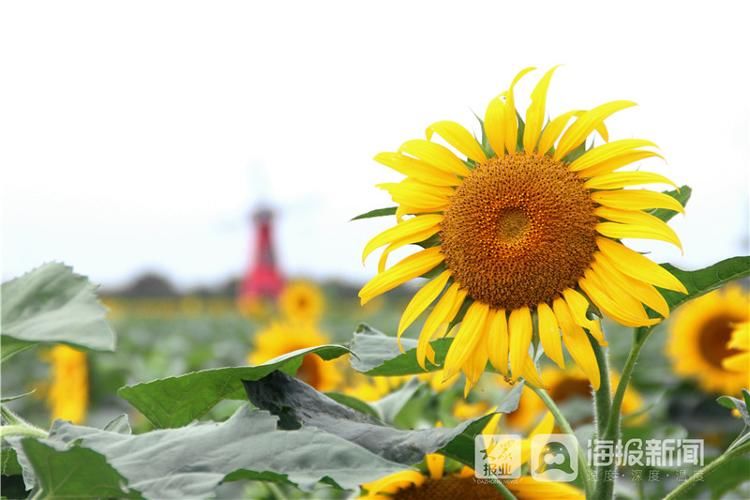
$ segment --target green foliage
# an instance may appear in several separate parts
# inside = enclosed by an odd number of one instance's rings
[[[95,286],[84,277],[73,273],[71,268],[59,263],[48,263],[2,285],[2,361],[6,360],[14,354],[40,343],[65,343],[80,348],[109,351],[115,349],[115,336],[105,318],[106,310],[95,295]]]
[[[687,302],[716,289],[730,282],[750,275],[750,256],[741,256],[727,259],[702,269],[693,271],[685,271],[669,264],[661,264],[683,283],[687,289],[687,294],[666,290],[660,290],[672,310]]]
[[[359,215],[352,218],[351,221],[373,218],[386,216],[395,215],[397,207],[388,207],[376,209],[367,212]]]
[[[324,345],[294,351],[254,367],[229,367],[203,370],[186,374],[123,387],[117,393],[135,407],[158,428],[172,428],[186,425],[194,420],[203,416],[223,399],[246,399],[241,380],[257,380],[276,370],[295,374],[305,355],[316,355],[325,360],[332,360],[350,351],[346,347],[338,345]]]

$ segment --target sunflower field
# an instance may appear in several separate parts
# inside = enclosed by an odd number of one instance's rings
[[[5,274],[0,293],[0,413],[1,469],[0,496],[10,499],[192,499],[553,500],[750,499],[750,255],[743,254],[688,267],[678,260],[692,251],[682,230],[703,187],[666,168],[669,153],[658,146],[659,129],[636,120],[631,131],[616,123],[637,105],[631,100],[557,99],[560,66],[514,67],[513,77],[499,84],[470,121],[441,119],[456,108],[426,99],[414,101],[415,114],[424,105],[429,117],[416,133],[399,136],[407,128],[394,125],[385,148],[372,143],[375,189],[345,171],[333,183],[338,197],[375,190],[385,202],[345,216],[351,232],[321,243],[325,222],[303,203],[295,215],[314,227],[293,237],[303,251],[334,261],[344,277],[351,263],[339,261],[336,244],[353,239],[367,279],[320,278],[324,273],[282,272],[271,236],[275,213],[260,197],[253,217],[252,262],[245,275],[215,289],[175,287],[152,275],[125,289],[101,285],[82,263],[60,259]],[[269,140],[278,122],[288,129],[274,155],[281,166],[299,161],[284,185],[299,198],[325,175],[314,170],[331,159],[310,153],[308,141],[326,143],[326,152],[370,139],[355,126],[326,131],[324,106],[312,120],[293,114],[258,126],[257,145]],[[184,219],[197,226],[221,195],[210,172],[198,179],[208,187]],[[118,73],[130,86],[149,86],[179,60],[177,44],[139,79]],[[161,228],[144,236],[147,245],[119,241],[146,263],[149,251],[185,234]],[[172,176],[158,190],[166,213],[187,185],[186,177]],[[102,192],[92,189],[91,199],[103,204],[130,175],[129,167]],[[119,237],[91,210],[86,212],[86,230],[100,225],[103,240]],[[294,77],[313,84],[329,67],[303,65]],[[289,62],[270,58],[268,97]],[[362,51],[335,64],[359,69],[359,56],[383,63],[380,52]],[[138,205],[140,193],[128,193],[129,209],[144,219],[162,217]],[[305,52],[304,36],[284,27],[273,32],[295,38],[291,53]],[[333,54],[359,35],[351,28],[325,50]],[[312,15],[282,13],[296,27],[317,25]],[[484,80],[484,67],[459,67],[465,80]],[[312,98],[294,81],[290,108]],[[158,25],[160,41],[175,31],[180,17],[169,15],[169,27]],[[214,85],[208,103],[230,88],[233,75]],[[330,94],[344,102],[351,98],[349,80]],[[707,106],[701,95],[679,112],[692,121],[691,106]],[[133,145],[160,141],[132,131]],[[76,232],[60,230],[52,237],[74,243]],[[196,122],[189,111],[168,110],[181,121]],[[582,80],[577,87],[597,97],[593,82]],[[439,81],[448,66],[431,70],[429,81]],[[88,255],[109,259],[104,243]],[[178,248],[188,254],[201,235]],[[131,31],[128,41],[112,53],[128,55]],[[143,182],[147,194],[160,173]],[[706,247],[722,235],[705,233]],[[199,43],[185,59],[202,56]],[[231,65],[215,53],[210,63]],[[275,39],[260,51],[274,53]],[[398,93],[400,87],[383,87],[382,93]],[[92,56],[86,65],[107,64]],[[695,127],[721,127],[696,120]],[[602,70],[602,81],[618,79]],[[413,77],[393,70],[400,81]],[[35,204],[47,195],[34,191]]]

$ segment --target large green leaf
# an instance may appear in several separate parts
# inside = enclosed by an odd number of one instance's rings
[[[688,185],[684,185],[677,190],[664,191],[663,193],[668,195],[680,202],[684,208],[687,204],[692,194],[692,190]],[[667,209],[654,209],[649,212],[655,216],[666,222],[673,218],[679,212]]]
[[[390,376],[420,374],[425,372],[418,364],[416,358],[416,340],[407,338],[400,339],[403,351],[399,348],[396,337],[388,336],[366,324],[360,324],[356,330],[350,346],[353,354],[350,358],[351,365],[356,370],[371,376]],[[438,369],[442,364],[452,339],[439,339],[430,343],[436,354],[436,361],[439,366],[427,365],[428,370]]]
[[[71,268],[59,263],[48,263],[2,285],[2,360],[18,352],[39,343],[64,343],[87,349],[113,351],[115,346],[115,335],[105,318],[106,310],[98,300],[95,292],[96,287],[84,277],[73,273]]]
[[[306,355],[316,355],[325,360],[333,359],[349,352],[348,348],[338,345],[324,345],[291,352],[255,367],[230,367],[202,370],[181,375],[123,387],[119,389],[118,394],[128,401],[149,419],[158,428],[170,428],[183,426],[204,415],[221,401],[226,399],[245,400],[245,394],[240,380],[257,380],[276,370],[295,373]]]
[[[261,379],[253,381],[244,381],[249,399],[257,407],[265,409],[278,416],[280,428],[291,429],[313,427],[338,436],[354,443],[388,460],[407,465],[415,464],[423,460],[424,455],[434,452],[448,445],[452,441],[462,435],[474,420],[464,422],[453,428],[442,427],[413,430],[397,429],[383,424],[380,420],[342,405],[322,394],[298,379],[277,371]],[[478,419],[485,422],[489,416]]]
[[[134,435],[78,426],[58,420],[53,424],[49,438],[36,441],[26,438],[18,456],[25,455],[34,470],[34,478],[28,486],[38,483],[43,486],[53,478],[85,478],[89,484],[69,483],[66,492],[69,498],[91,497],[92,485],[103,482],[89,475],[86,469],[90,468],[107,478],[107,485],[111,484],[111,473],[102,470],[100,456],[125,480],[123,485],[147,498],[208,498],[221,481],[251,478],[287,482],[309,491],[322,479],[346,489],[352,489],[363,483],[406,468],[402,465],[387,460],[351,442],[318,429],[306,428],[289,431],[278,429],[278,418],[264,411],[252,410],[246,405],[223,423],[200,423],[176,429],[165,429]],[[37,461],[32,453],[44,447],[49,455],[44,462]],[[122,497],[113,492],[100,494],[107,497]],[[54,467],[49,467],[50,458],[54,459]],[[84,449],[88,456],[79,456]]]
[[[660,290],[672,310],[687,302],[718,288],[731,281],[745,277],[750,276],[750,256],[742,256],[727,259],[702,269],[693,271],[686,271],[668,264],[662,265],[684,284],[689,293],[685,294],[666,290]]]

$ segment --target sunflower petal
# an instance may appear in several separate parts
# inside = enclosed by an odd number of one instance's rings
[[[615,241],[605,238],[597,238],[597,244],[600,250],[613,262],[617,264],[617,268],[623,273],[634,278],[665,289],[676,291],[687,294],[687,290],[681,282],[664,268],[646,257],[634,251]]]
[[[466,165],[447,147],[422,139],[416,139],[407,141],[401,145],[398,152],[408,154],[431,165],[444,171],[463,176],[469,175],[470,171]]]
[[[558,324],[554,314],[550,306],[545,303],[542,303],[537,306],[538,326],[539,338],[545,353],[551,359],[561,368],[565,369],[565,363],[562,348],[561,336]]]
[[[435,480],[439,480],[443,477],[445,462],[445,458],[443,455],[436,453],[430,453],[425,456],[425,460],[429,474],[431,479]]]
[[[598,390],[600,385],[600,377],[597,360],[590,342],[584,330],[574,322],[569,309],[564,299],[558,297],[553,302],[553,308],[563,333],[563,338],[568,351],[572,357],[591,383],[594,390]]]
[[[484,324],[489,312],[489,306],[480,302],[476,301],[468,308],[466,313],[455,337],[448,350],[444,364],[443,378],[447,379],[459,372],[470,356],[473,352],[482,335]]]
[[[626,290],[638,300],[658,313],[665,318],[669,317],[670,312],[668,304],[662,295],[651,285],[642,281],[637,280],[622,273],[617,269],[615,264],[606,257],[603,253],[599,252],[596,257],[594,270],[600,275],[604,275],[610,280]]]
[[[639,211],[629,211],[605,207],[597,207],[593,213],[599,217],[623,224],[645,227],[645,231],[652,236],[623,236],[624,232],[619,236],[600,231],[600,233],[611,238],[618,239],[629,237],[643,237],[667,242],[673,244],[682,250],[682,245],[679,238],[672,228],[662,220],[650,214]]]
[[[383,251],[378,261],[378,273],[381,273],[385,271],[387,264],[387,259],[392,252],[402,247],[407,245],[421,242],[429,238],[438,232],[439,228],[431,228],[412,235],[409,235],[390,243]]]
[[[607,118],[616,112],[636,105],[634,102],[621,100],[603,104],[584,113],[568,128],[561,138],[553,156],[555,160],[560,160],[576,147],[583,143],[588,136]]]
[[[658,323],[659,319],[649,319],[639,310],[633,310],[625,304],[620,303],[607,293],[589,269],[579,281],[579,285],[593,303],[602,311],[613,319],[623,325],[632,327],[647,326]]]
[[[468,158],[478,163],[486,161],[487,159],[480,145],[467,129],[455,122],[451,121],[440,121],[434,123],[427,128],[426,133],[427,140],[431,140],[433,134],[436,133],[457,150],[463,154]]]
[[[657,145],[651,141],[642,139],[622,139],[591,148],[570,164],[569,168],[573,171],[579,171],[599,164],[612,158],[637,149],[643,147],[657,147]]]
[[[544,383],[536,368],[536,367],[530,355],[527,353],[524,360],[522,370],[520,375],[526,382],[535,387],[544,388]]]
[[[466,292],[460,290],[458,283],[453,283],[444,293],[426,319],[419,336],[416,351],[417,361],[421,368],[425,370],[425,357],[429,358],[430,362],[435,364],[434,353],[429,343],[443,324],[447,324],[455,317],[455,313],[451,316],[451,312],[458,309],[463,302],[466,296]]]
[[[445,287],[451,275],[450,271],[446,270],[436,278],[428,282],[414,295],[409,303],[405,308],[398,325],[397,336],[399,340],[404,330],[410,326],[439,295]]]
[[[509,331],[509,348],[511,371],[512,376],[516,378],[520,376],[525,358],[527,358],[532,336],[532,323],[530,311],[528,307],[521,307],[510,312],[508,325]]]
[[[545,117],[546,98],[552,75],[559,66],[555,66],[546,73],[540,80],[531,94],[531,104],[527,110],[523,141],[524,150],[528,153],[533,152],[540,138],[541,132]]]
[[[613,239],[623,239],[627,238],[659,240],[674,244],[682,251],[682,248],[679,241],[674,239],[673,230],[666,233],[649,225],[637,224],[629,224],[610,222],[605,222],[596,224],[595,228],[598,233]]]
[[[599,204],[613,208],[628,210],[638,210],[658,208],[673,210],[680,213],[684,213],[684,209],[678,200],[664,193],[645,190],[618,190],[614,191],[598,191],[591,194],[592,200]]]
[[[488,320],[488,333],[487,331],[488,342],[489,360],[494,368],[504,375],[508,376],[508,351],[509,347],[508,328],[505,309],[492,310],[492,315]]]
[[[647,150],[637,150],[620,154],[578,172],[578,176],[582,178],[588,178],[609,173],[614,171],[622,167],[643,159],[654,157],[663,158],[663,156],[656,152]]]
[[[571,288],[569,288],[563,291],[563,296],[572,315],[573,321],[578,325],[588,330],[601,346],[606,346],[607,342],[602,331],[598,320],[593,320],[588,318],[589,301],[581,294]]]
[[[480,340],[476,345],[473,352],[469,357],[463,368],[466,380],[464,388],[464,398],[466,398],[473,387],[476,385],[485,369],[488,361],[488,353],[485,344]],[[487,326],[487,322],[486,319],[482,328],[486,330]],[[480,335],[484,338],[486,331],[482,331]]]
[[[456,186],[462,182],[456,175],[437,168],[419,160],[412,158],[396,152],[383,152],[375,156],[374,160],[402,174],[419,181],[437,186]]]
[[[553,147],[555,142],[558,138],[569,122],[579,112],[575,110],[564,113],[558,116],[549,122],[544,128],[539,141],[538,149],[538,153],[545,154]]]
[[[628,186],[650,184],[666,184],[678,188],[674,182],[659,174],[639,171],[640,172],[615,172],[601,175],[588,180],[584,183],[584,187],[591,189],[618,189]]]
[[[362,262],[364,263],[367,257],[375,250],[380,247],[398,240],[421,233],[426,230],[437,228],[435,232],[439,231],[439,225],[443,217],[442,215],[422,215],[405,221],[385,230],[374,237],[365,245],[362,256]],[[415,242],[423,240],[415,240]]]
[[[504,117],[505,119],[505,132],[504,136],[505,142],[505,147],[511,155],[516,152],[517,146],[518,119],[514,101],[514,88],[520,79],[535,68],[533,67],[527,67],[520,71],[513,80],[507,93],[506,110]]]
[[[363,306],[373,298],[386,292],[410,280],[420,276],[429,271],[441,263],[444,259],[439,247],[433,247],[418,252],[405,258],[389,269],[377,275],[373,278],[360,290],[359,295]]]
[[[483,124],[485,133],[488,141],[493,150],[498,157],[504,156],[505,152],[505,104],[499,96],[490,101],[486,110]]]

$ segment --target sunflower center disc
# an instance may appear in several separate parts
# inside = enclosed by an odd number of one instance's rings
[[[503,498],[497,489],[490,484],[477,482],[474,477],[449,477],[451,476],[436,480],[430,480],[419,486],[412,486],[408,488],[400,490],[393,496],[394,500],[421,500],[454,499],[458,498],[491,500]]]
[[[457,189],[445,214],[441,228],[442,250],[448,266],[457,282],[467,290],[471,297],[495,307],[509,310],[551,301],[557,294],[576,284],[590,264],[596,251],[595,206],[581,180],[562,163],[542,155],[515,154],[491,159],[476,168]]]

